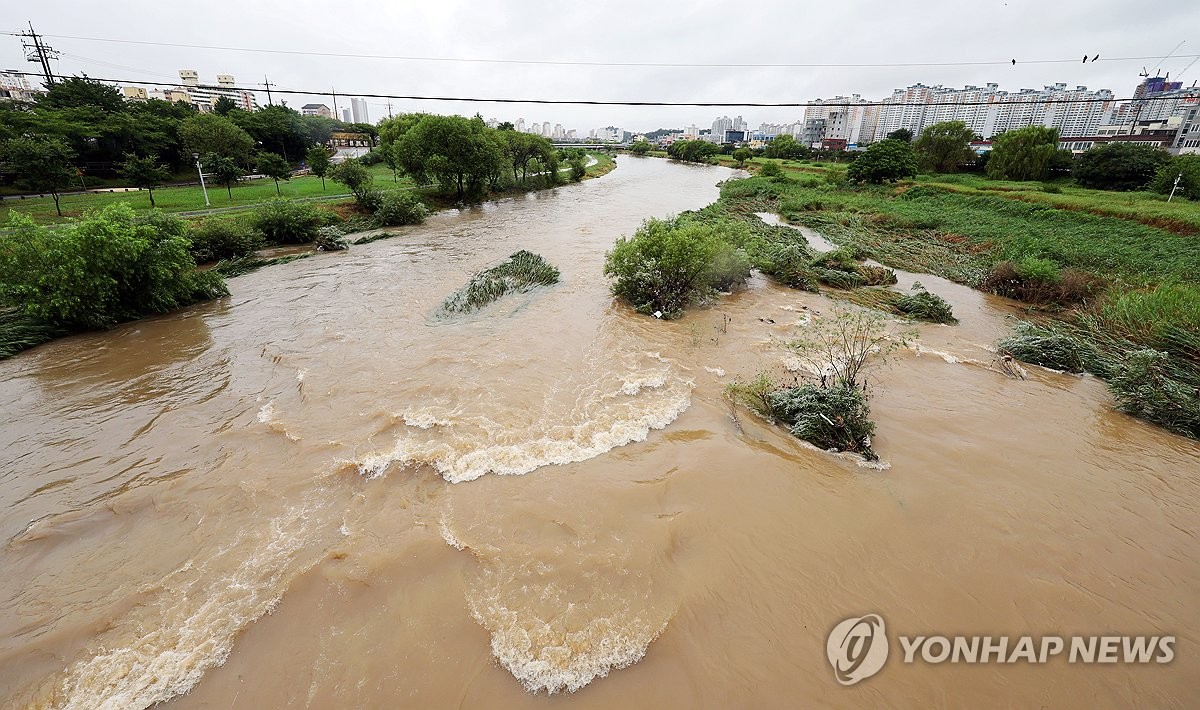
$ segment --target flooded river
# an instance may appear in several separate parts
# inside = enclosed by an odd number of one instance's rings
[[[991,347],[1015,311],[1004,302],[930,276],[919,279],[953,304],[960,326],[921,325],[921,344],[873,376],[875,448],[891,468],[880,472],[814,449],[740,411],[735,422],[721,394],[726,382],[783,362],[779,344],[830,301],[753,278],[747,290],[669,324],[634,314],[611,300],[601,271],[604,251],[643,220],[709,204],[730,170],[623,157],[619,169],[601,179],[437,216],[397,237],[231,279],[232,298],[106,332],[61,340],[0,363],[0,707],[142,708],[164,700],[179,708],[351,707],[512,708],[912,706],[1186,707],[1200,698],[1200,446],[1113,412],[1101,381],[1029,368],[1029,380],[1013,380],[991,368]],[[880,674],[850,688],[838,685],[826,656],[826,637],[839,620],[878,612],[892,633],[914,635],[1175,635],[1176,658],[1171,664],[905,664],[898,644]],[[504,300],[473,317],[440,321],[434,309],[474,272],[520,249],[539,252],[563,271],[561,285]]]

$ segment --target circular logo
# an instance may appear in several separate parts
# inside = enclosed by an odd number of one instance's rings
[[[839,683],[850,686],[875,674],[885,665],[888,653],[888,643],[883,619],[877,613],[846,619],[833,628],[827,640],[827,656],[835,672],[835,676]]]

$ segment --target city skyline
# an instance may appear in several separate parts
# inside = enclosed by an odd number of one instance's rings
[[[63,0],[50,0],[25,9],[14,25],[30,20],[63,55],[53,68],[58,73],[133,80],[175,82],[178,67],[193,67],[206,77],[224,71],[257,86],[268,76],[277,95],[295,109],[311,102],[331,103],[329,97],[288,94],[286,89],[403,95],[620,101],[785,102],[850,93],[883,98],[896,88],[917,84],[952,86],[999,84],[1012,90],[1056,84],[1131,91],[1143,66],[1179,77],[1200,50],[1200,38],[1188,35],[1200,26],[1200,7],[1172,0],[1158,8],[1173,19],[1169,26],[1114,2],[1049,4],[1018,0],[995,6],[964,5],[938,0],[923,5],[920,16],[887,3],[853,0],[839,8],[840,32],[806,33],[802,42],[772,41],[769,27],[805,28],[814,19],[802,8],[782,4],[757,6],[754,12],[727,12],[716,3],[696,2],[677,7],[616,3],[603,13],[548,3],[491,3],[486,6],[452,2],[401,8],[353,1],[344,6],[344,15],[371,19],[354,25],[311,24],[298,19],[324,11],[316,2],[233,4],[213,3],[208,12],[183,12],[174,5],[143,6],[115,0],[105,13],[85,19]],[[695,107],[554,106],[391,100],[391,113],[421,111],[548,120],[582,132],[610,124],[639,132],[712,120]],[[794,109],[718,108],[713,114],[753,112],[752,124],[792,122],[799,117]],[[30,70],[15,36],[0,43],[0,67]],[[540,33],[550,25],[558,36],[605,37],[603,42],[546,43]],[[363,97],[374,120],[389,113],[388,100]],[[958,33],[943,32],[948,21],[969,29]],[[1084,63],[1068,58],[1086,53],[1101,59]],[[1183,39],[1188,42],[1165,62],[1159,62]],[[683,23],[688,33],[663,31]],[[1182,78],[1200,77],[1194,66]],[[1120,57],[1153,57],[1119,62]],[[825,65],[780,67],[769,64]]]

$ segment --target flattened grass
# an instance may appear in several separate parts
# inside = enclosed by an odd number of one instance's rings
[[[507,260],[501,264],[476,274],[460,289],[446,298],[441,307],[443,314],[463,314],[479,309],[510,293],[525,292],[540,286],[558,284],[560,271],[541,256],[522,249],[515,253]]]

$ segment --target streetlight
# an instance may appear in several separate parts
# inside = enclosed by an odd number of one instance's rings
[[[194,151],[193,155],[199,176],[205,200],[206,207],[210,206],[210,202],[208,197],[200,160],[200,154]]]
[[[1182,177],[1182,173],[1180,172],[1175,179],[1169,196],[1167,202],[1170,203],[1174,195]]]

